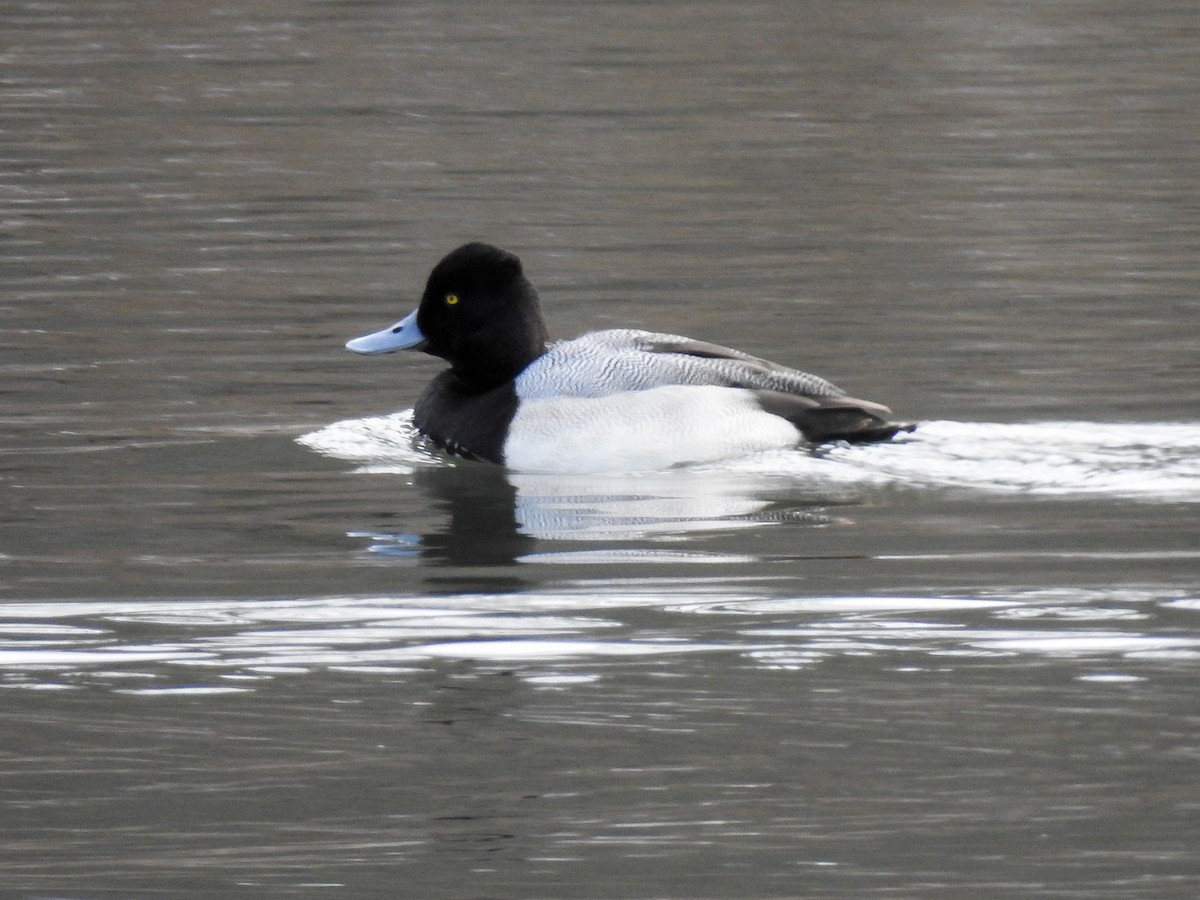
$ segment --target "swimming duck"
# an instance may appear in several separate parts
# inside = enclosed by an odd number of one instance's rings
[[[452,454],[530,471],[567,472],[635,472],[720,460],[755,452],[839,440],[859,442],[884,441],[915,426],[888,421],[888,407],[853,398],[825,379],[722,346],[677,335],[625,329],[594,332],[550,345],[538,298],[516,255],[485,243],[467,243],[448,254],[432,270],[418,308],[389,328],[348,341],[347,349],[368,356],[412,348],[442,358],[451,365],[434,379],[416,402],[412,419],[420,433]]]

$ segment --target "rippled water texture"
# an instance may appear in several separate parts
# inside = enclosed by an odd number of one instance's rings
[[[13,0],[0,13],[0,896],[19,900],[178,897],[684,898],[895,897],[1193,898],[1199,892],[1200,532],[1198,8],[1184,1],[678,3]],[[491,240],[521,254],[556,337],[615,326],[684,333],[816,372],[922,426],[893,444],[784,451],[673,471],[566,477],[446,460],[413,434],[409,409],[439,363],[421,355],[355,358],[341,344],[407,313],[440,255],[467,239]]]

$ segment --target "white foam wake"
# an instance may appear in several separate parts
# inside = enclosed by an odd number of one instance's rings
[[[815,487],[884,484],[905,487],[948,487],[990,492],[1123,497],[1151,501],[1200,501],[1200,424],[1101,423],[1080,421],[1006,424],[935,421],[922,423],[916,433],[891,442],[867,445],[834,444],[809,451],[775,451],[698,467],[692,472],[787,476]],[[425,446],[412,425],[411,409],[393,415],[341,421],[299,438],[299,442],[324,455],[359,463],[361,471],[409,471],[418,466],[445,465],[445,458]]]
[[[1107,495],[1154,500],[1200,500],[1200,424],[1097,423],[1080,421],[1009,424],[937,421],[922,424],[917,435],[899,444],[831,448],[825,459],[905,484],[953,486],[988,491],[1021,492],[1043,495]]]

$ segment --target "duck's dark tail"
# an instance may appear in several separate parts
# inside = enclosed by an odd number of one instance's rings
[[[917,428],[915,424],[891,422],[888,418],[892,411],[883,405],[848,397],[811,398],[775,391],[759,390],[754,392],[760,406],[767,412],[782,417],[799,429],[807,440],[813,443],[841,440],[857,443],[887,441],[900,432],[911,432]]]

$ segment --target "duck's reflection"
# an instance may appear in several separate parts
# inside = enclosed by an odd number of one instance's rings
[[[414,558],[431,565],[482,566],[507,565],[533,549],[536,539],[518,529],[515,514],[517,490],[506,478],[504,470],[497,466],[467,463],[458,465],[421,466],[411,474],[412,486],[431,499],[432,506],[445,514],[441,527],[425,527],[419,532],[371,531],[356,532],[351,536],[370,539],[370,552],[384,556]]]
[[[466,463],[417,467],[411,474],[413,487],[429,497],[433,506],[446,514],[440,525],[418,532],[362,531],[352,536],[370,539],[370,553],[415,559],[432,566],[499,566],[546,555],[556,542],[572,542],[571,556],[579,557],[579,544],[590,542],[596,549],[620,547],[624,552],[661,553],[665,541],[676,547],[705,534],[785,522],[801,525],[822,525],[831,520],[825,509],[846,502],[846,498],[798,494],[794,486],[760,476],[682,471],[637,475],[571,476],[515,473],[497,466]]]

